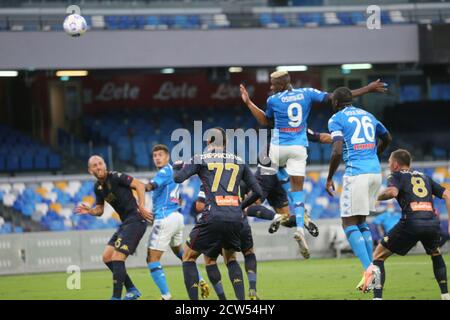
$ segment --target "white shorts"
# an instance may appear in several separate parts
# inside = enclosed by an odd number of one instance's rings
[[[184,227],[184,218],[182,214],[177,211],[171,214],[167,217],[163,219],[157,219],[155,220],[149,237],[148,246],[151,249],[165,252],[170,247],[176,247],[182,244],[182,240]]]
[[[360,215],[365,216],[369,215],[370,211],[375,211],[375,205],[378,193],[380,189],[382,181],[382,174],[360,174],[362,175],[350,176],[343,176],[343,187],[340,199],[340,205],[341,217],[348,217]]]
[[[271,143],[269,152],[269,156],[272,163],[279,167],[286,167],[286,172],[291,176],[305,176],[306,171],[307,149],[303,146],[283,146],[272,144]]]

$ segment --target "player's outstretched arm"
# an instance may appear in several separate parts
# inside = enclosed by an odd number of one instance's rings
[[[98,204],[93,208],[92,208],[87,205],[83,203],[76,207],[75,212],[82,215],[84,214],[88,214],[94,216],[100,216],[103,214],[104,210],[104,205],[100,205]]]
[[[342,158],[343,150],[343,140],[337,140],[333,142],[333,145],[331,157],[329,165],[329,170],[326,185],[326,189],[327,193],[331,196],[334,196],[333,191],[335,191],[335,185],[334,187],[333,177],[339,166],[340,162]]]
[[[173,163],[173,176],[175,183],[181,183],[183,182],[195,174],[199,173],[200,166],[199,164],[195,164],[195,160],[193,159],[191,164],[186,164],[182,161],[180,160]]]
[[[396,197],[398,197],[397,196],[399,192],[398,188],[393,186],[389,186],[391,187],[386,188],[383,192],[379,194],[377,200],[379,201],[383,201],[392,199]]]
[[[307,135],[308,141],[316,143],[327,144],[332,144],[333,141],[331,135],[328,133],[320,133],[316,132],[311,129],[308,128],[307,131]]]
[[[247,106],[253,115],[260,125],[265,126],[267,127],[271,125],[270,121],[266,116],[263,110],[262,110],[252,102],[246,89],[244,85],[241,84],[240,87],[241,97],[243,101]]]
[[[375,92],[382,93],[386,93],[387,91],[387,84],[383,82],[379,79],[376,79],[378,80],[372,82],[365,86],[357,89],[351,90],[352,94],[353,97],[357,97],[370,93],[377,93]],[[332,93],[328,93],[326,99],[323,101],[327,102],[332,100],[333,95]]]

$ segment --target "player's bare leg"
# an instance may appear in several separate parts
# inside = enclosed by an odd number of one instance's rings
[[[183,262],[182,267],[183,265],[183,272],[186,289],[191,300],[198,300],[198,293],[199,281],[198,272],[196,264],[196,260],[200,255],[200,253],[192,249],[187,245],[184,246]]]
[[[300,250],[300,254],[307,260],[310,256],[309,248],[306,241],[304,230],[304,206],[305,198],[303,190],[304,178],[303,176],[290,176],[291,188],[290,195],[293,203],[294,213],[296,217],[297,230],[294,234],[294,238],[297,242]]]
[[[199,284],[201,291],[201,296],[204,300],[205,299],[209,296],[210,289],[208,284],[203,278],[200,272],[201,271],[198,271],[199,279]],[[171,247],[172,252],[173,252],[181,261],[184,253],[184,251],[182,245],[178,245],[180,246],[175,246]]]
[[[217,264],[217,260],[209,257],[208,256],[204,256],[204,258],[207,274],[210,281],[220,301],[221,300],[226,300],[226,298],[221,280],[222,280],[220,271],[218,268]]]
[[[249,283],[249,299],[252,300],[259,300],[259,298],[257,294],[256,286],[257,278],[257,262],[256,257],[254,252],[254,248],[251,248],[243,252],[245,263],[245,271],[246,269],[247,276]]]
[[[236,259],[236,253],[232,250],[228,250],[224,249],[223,251],[224,259],[226,263],[228,270],[230,279],[232,283],[236,296],[238,300],[245,300],[245,290],[243,278],[242,270],[238,263]]]

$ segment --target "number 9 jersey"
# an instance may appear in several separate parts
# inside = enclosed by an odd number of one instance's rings
[[[328,122],[328,128],[334,142],[339,140],[343,141],[343,159],[346,165],[345,176],[354,176],[364,174],[381,173],[381,168],[377,153],[377,138],[389,133],[382,123],[377,120],[371,113],[353,106],[348,106],[333,115]]]
[[[313,102],[322,102],[326,99],[327,93],[311,88],[299,88],[280,92],[269,97],[267,101],[267,108],[265,114],[268,119],[274,119],[274,128],[271,143],[275,145],[290,146],[294,145],[308,147],[307,130],[307,121]]]

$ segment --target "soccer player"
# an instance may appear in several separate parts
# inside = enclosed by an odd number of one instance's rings
[[[244,262],[248,280],[249,282],[249,296],[250,300],[259,300],[256,287],[257,281],[257,262],[253,246],[253,239],[250,225],[246,216],[244,214],[243,227],[240,234],[241,246],[242,253],[244,257]],[[221,281],[221,275],[217,265],[217,258],[222,252],[222,244],[218,244],[217,247],[209,251],[207,256],[205,259],[206,269],[210,280],[220,300],[226,300]],[[204,190],[202,185],[196,203],[196,211],[201,214],[205,209],[205,203],[206,199]],[[240,200],[244,200],[243,197],[245,196],[247,187],[245,183],[241,182],[239,193]],[[243,202],[240,207],[245,210],[244,204]],[[225,265],[229,262],[225,260]]]
[[[190,299],[198,300],[198,274],[196,266],[196,261],[200,254],[207,256],[209,251],[214,249],[219,245],[223,246],[225,259],[236,297],[240,300],[245,299],[245,291],[243,281],[242,271],[236,260],[236,252],[241,250],[241,242],[240,235],[243,224],[243,214],[238,192],[241,179],[245,182],[254,193],[260,196],[261,190],[252,172],[242,159],[231,153],[227,153],[225,149],[226,143],[225,131],[219,127],[211,130],[213,134],[209,141],[207,152],[196,156],[187,164],[180,162],[174,164],[174,181],[180,183],[196,174],[200,177],[205,191],[206,201],[206,209],[192,230],[185,246],[185,252],[183,258],[183,270],[185,283]]]
[[[420,240],[427,254],[431,256],[434,274],[440,289],[442,300],[450,300],[447,282],[446,265],[439,249],[441,234],[439,217],[434,214],[433,195],[445,200],[448,216],[450,221],[450,190],[446,189],[421,172],[411,170],[411,155],[407,150],[399,149],[391,153],[389,160],[389,167],[391,174],[388,179],[388,187],[378,196],[378,200],[382,201],[396,198],[402,209],[402,215],[401,219],[376,248],[374,255],[374,264],[378,270],[375,277],[374,300],[381,300],[385,277],[384,261],[394,253],[404,256]]]
[[[125,261],[129,255],[134,253],[139,243],[147,228],[147,222],[152,220],[153,216],[149,211],[145,209],[145,185],[138,180],[128,175],[112,171],[108,171],[104,160],[99,156],[93,155],[88,162],[88,172],[97,179],[94,189],[96,197],[96,206],[91,208],[85,204],[81,204],[76,207],[76,213],[81,214],[87,214],[95,216],[100,216],[103,214],[105,201],[109,203],[119,215],[122,223],[109,241],[103,253],[103,261],[113,273],[113,294],[111,300],[121,300],[123,287],[125,285],[127,293],[124,300],[134,300],[139,298],[141,294],[135,286],[126,272]],[[133,195],[132,190],[137,191],[137,202]]]
[[[375,210],[376,197],[382,183],[381,166],[378,157],[385,150],[392,140],[390,134],[381,122],[368,112],[352,105],[352,93],[348,88],[340,87],[334,91],[332,101],[333,108],[336,113],[331,117],[328,123],[329,130],[333,139],[333,144],[326,186],[327,193],[332,196],[335,189],[333,178],[342,158],[346,165],[343,181],[343,189],[340,200],[340,212],[344,231],[354,253],[361,262],[365,271],[358,288],[361,289],[373,280],[373,268],[371,264],[373,251],[373,240],[366,219],[370,212]]]
[[[274,133],[272,137],[269,154],[271,161],[278,167],[286,167],[286,171],[290,178],[291,187],[289,193],[292,200],[294,213],[296,217],[297,229],[293,238],[298,242],[302,256],[309,259],[309,249],[304,236],[304,209],[305,195],[303,191],[307,154],[306,149],[308,142],[306,135],[307,121],[313,102],[328,102],[333,95],[311,88],[305,88],[293,89],[290,77],[286,71],[278,71],[271,74],[271,89],[274,94],[267,99],[267,107],[265,112],[256,106],[250,99],[247,91],[242,84],[240,88],[242,99],[261,126],[270,127],[271,120],[274,120]],[[386,92],[385,84],[378,80],[364,87],[352,91],[352,95],[356,97],[371,92]]]
[[[173,169],[169,162],[170,158],[169,150],[167,146],[162,144],[156,144],[152,150],[152,155],[154,163],[158,170],[157,174],[146,186],[146,191],[152,191],[154,221],[148,244],[147,265],[153,280],[159,289],[163,300],[170,300],[172,297],[169,290],[165,274],[162,266],[160,260],[165,251],[170,247],[174,254],[181,260],[183,256],[182,240],[184,225],[184,216],[180,213],[179,198],[179,185],[173,181]],[[204,299],[209,295],[209,286],[199,273],[201,294]]]

